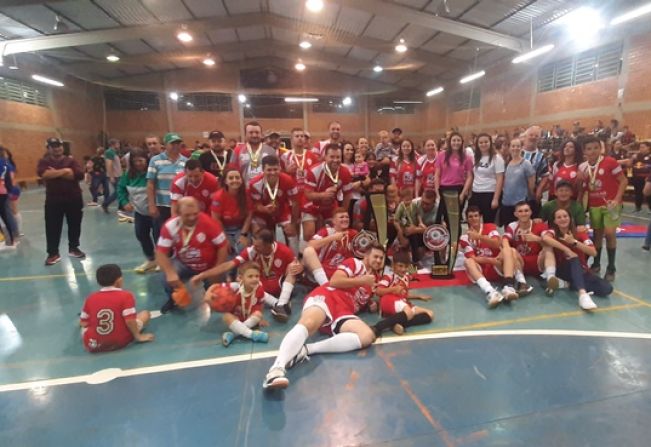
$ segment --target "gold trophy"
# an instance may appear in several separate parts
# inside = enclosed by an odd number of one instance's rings
[[[447,226],[440,223],[429,226],[423,235],[423,239],[425,246],[434,252],[434,261],[431,274],[433,278],[452,278],[454,266],[456,261],[458,246],[458,242],[460,235],[460,215],[459,192],[451,190],[441,192],[441,199],[445,207],[445,214],[442,219],[447,222]]]

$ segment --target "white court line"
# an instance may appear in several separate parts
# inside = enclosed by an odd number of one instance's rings
[[[471,331],[425,334],[406,335],[398,337],[381,338],[374,343],[379,345],[421,340],[478,337],[488,337],[509,335],[522,336],[558,336],[620,338],[633,339],[651,339],[651,334],[645,333],[623,332],[559,330],[506,330],[484,331]],[[181,362],[122,370],[118,368],[111,368],[111,378],[107,380],[102,380],[101,383],[117,378],[173,371],[185,369],[235,363],[275,357],[279,351],[274,350],[256,353]],[[4,392],[37,389],[45,387],[83,383],[92,383],[97,381],[97,377],[103,372],[99,371],[90,374],[37,381],[0,385],[0,393]]]

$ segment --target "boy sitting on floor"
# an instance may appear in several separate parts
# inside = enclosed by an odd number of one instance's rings
[[[80,315],[80,321],[83,344],[85,349],[91,353],[117,350],[125,347],[133,341],[142,342],[148,342],[154,340],[154,334],[145,334],[141,332],[150,319],[149,311],[136,312],[134,295],[130,292],[122,290],[123,282],[122,272],[119,266],[115,264],[107,264],[99,267],[96,273],[96,280],[102,288],[87,297]]]
[[[393,258],[393,274],[385,275],[380,281],[376,290],[376,294],[380,299],[380,312],[384,319],[375,324],[372,328],[378,338],[384,330],[391,328],[398,335],[402,335],[407,327],[418,325],[428,324],[433,320],[434,312],[430,310],[412,305],[409,300],[416,300],[429,301],[431,297],[424,295],[409,295],[410,280],[408,270],[410,263],[409,254],[405,252],[397,252]]]

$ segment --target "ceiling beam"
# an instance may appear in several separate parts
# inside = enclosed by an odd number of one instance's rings
[[[48,3],[49,4],[56,3],[60,3],[66,0],[49,0],[45,1],[41,0],[2,0],[0,7],[4,8],[7,7],[17,6],[36,5]]]
[[[389,18],[398,18],[402,21],[473,40],[499,47],[504,47],[516,52],[521,52],[527,49],[527,42],[519,38],[484,28],[445,18],[423,11],[383,0],[331,0],[337,3],[356,9],[366,11]]]

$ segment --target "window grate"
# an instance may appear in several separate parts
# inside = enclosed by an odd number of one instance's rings
[[[109,110],[129,110],[152,111],[160,110],[160,99],[158,93],[148,92],[129,91],[113,90],[107,90],[104,95],[105,99],[106,107]]]
[[[347,105],[343,105],[343,97],[330,96],[326,97],[318,96],[319,102],[311,104],[313,113],[336,113],[341,114],[358,113],[358,105],[356,100]]]
[[[185,93],[177,100],[177,109],[180,111],[216,112],[232,112],[232,98],[229,94],[215,93]]]
[[[26,82],[13,79],[0,77],[0,99],[22,103],[30,104],[48,108],[48,104],[46,92],[42,89],[32,84]]]
[[[480,89],[471,89],[469,90],[461,91],[456,93],[452,95],[449,103],[451,111],[460,111],[474,108],[478,108],[480,105]]]

